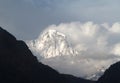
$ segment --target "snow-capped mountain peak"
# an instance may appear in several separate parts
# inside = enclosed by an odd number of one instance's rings
[[[39,37],[38,39],[30,41],[27,43],[29,47],[33,52],[34,54],[34,52],[40,55],[42,55],[42,57],[46,58],[50,58],[58,56],[76,56],[78,54],[76,50],[74,50],[67,40],[67,38],[64,34],[59,32],[55,30],[48,30],[44,32],[39,36]]]

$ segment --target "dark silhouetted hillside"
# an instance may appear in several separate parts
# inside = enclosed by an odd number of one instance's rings
[[[28,48],[26,44],[22,41],[18,40],[16,40],[16,38],[5,30],[1,28],[0,29],[0,83],[93,83],[92,81],[86,80],[69,75],[61,74],[56,71],[48,66],[41,63],[37,61],[37,59],[31,52]]]
[[[120,62],[118,62],[110,66],[110,68],[106,70],[103,76],[101,76],[101,77],[98,81],[97,83],[120,83]]]

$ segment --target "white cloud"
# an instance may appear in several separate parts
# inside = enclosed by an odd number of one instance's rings
[[[116,22],[118,23],[114,23],[110,29],[111,32],[116,33],[120,33],[120,23]]]
[[[120,56],[120,43],[116,44],[113,48],[112,52],[115,56],[116,55]]]
[[[73,75],[82,77],[89,76],[96,73],[102,69],[103,68],[107,68],[112,64],[120,60],[120,45],[120,40],[116,39],[119,37],[119,32],[120,24],[118,23],[114,23],[111,27],[108,23],[100,24],[96,24],[92,22],[80,23],[82,22],[73,22],[69,23],[62,23],[58,25],[53,25],[55,24],[48,26],[45,30],[45,31],[50,29],[54,29],[66,35],[68,40],[72,45],[73,49],[76,49],[79,53],[79,55],[78,56],[70,57],[67,56],[63,57],[58,57],[47,59],[40,60],[44,63],[54,68],[60,72],[63,73],[71,74]],[[119,55],[119,56],[115,56],[118,55]]]

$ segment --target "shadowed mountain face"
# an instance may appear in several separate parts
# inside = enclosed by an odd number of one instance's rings
[[[16,38],[6,31],[1,28],[0,29],[0,83],[93,83],[92,81],[86,80],[69,75],[61,74],[56,71],[48,66],[41,63],[37,61],[37,59],[31,52],[28,48],[26,44],[22,41],[18,40],[16,40]]]
[[[97,83],[120,83],[120,62],[118,62],[110,66],[110,68],[106,70],[103,76],[99,79]]]

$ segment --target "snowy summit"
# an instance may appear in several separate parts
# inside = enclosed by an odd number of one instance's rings
[[[27,43],[31,50],[36,53],[40,55],[44,58],[50,58],[60,56],[76,56],[78,54],[76,50],[73,49],[67,40],[67,38],[64,34],[59,32],[55,30],[49,30],[45,31],[41,34],[39,38],[35,40],[32,40]]]

